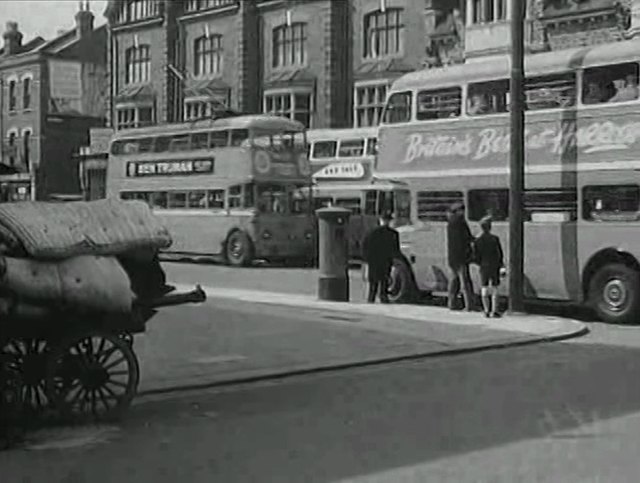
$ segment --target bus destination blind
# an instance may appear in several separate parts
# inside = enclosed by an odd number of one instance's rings
[[[148,162],[131,162],[127,163],[127,177],[158,176],[173,176],[197,174],[209,174],[214,172],[214,159],[199,159],[197,160],[154,161]]]

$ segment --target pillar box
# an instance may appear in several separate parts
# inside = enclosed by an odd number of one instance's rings
[[[342,208],[332,207],[316,210],[319,226],[318,234],[319,248],[319,268],[318,295],[320,300],[339,301],[345,302],[349,301],[348,252],[348,242],[347,229],[350,211]]]

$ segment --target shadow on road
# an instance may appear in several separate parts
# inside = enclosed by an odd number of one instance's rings
[[[210,395],[194,394],[180,400],[140,406],[134,410],[128,424],[130,433],[140,431],[142,423],[153,426],[155,435],[169,434],[182,454],[203,454],[204,447],[217,481],[329,482],[425,463],[447,457],[534,438],[611,438],[590,429],[567,434],[591,423],[640,411],[640,386],[637,382],[640,365],[640,350],[599,345],[583,346],[557,343],[526,348],[502,350],[453,358],[402,364],[373,370],[362,370],[303,380],[293,380],[280,385],[239,389],[235,392]],[[179,455],[171,455],[172,468],[187,464]]]

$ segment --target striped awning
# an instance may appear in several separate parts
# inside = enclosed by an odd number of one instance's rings
[[[151,85],[147,84],[143,84],[139,85],[132,85],[126,86],[119,91],[115,98],[115,103],[134,102],[150,102],[155,101],[156,95]]]
[[[226,105],[227,104],[230,91],[230,86],[218,79],[207,79],[205,80],[193,80],[187,81],[184,92],[185,99],[200,98],[214,99],[218,100]]]

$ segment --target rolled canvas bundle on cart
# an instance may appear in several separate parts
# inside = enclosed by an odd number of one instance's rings
[[[80,311],[90,311],[127,313],[131,311],[134,297],[127,274],[115,257],[79,256],[65,260],[45,262],[31,259],[4,258],[5,270],[0,279],[0,291],[8,292],[17,298],[38,305],[65,307],[69,306]]]
[[[168,231],[153,215],[147,204],[139,201],[97,200],[98,201],[59,203],[25,202],[0,204],[0,241],[5,255],[41,259],[64,259],[80,255],[115,255],[140,248],[162,249],[171,246],[171,238]]]

